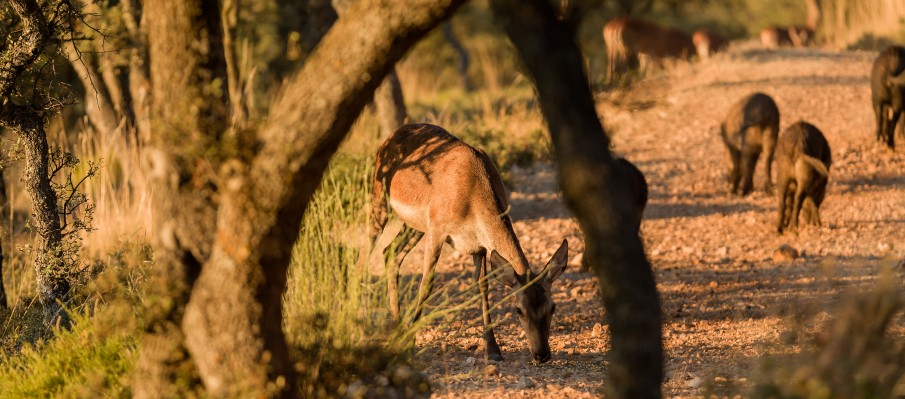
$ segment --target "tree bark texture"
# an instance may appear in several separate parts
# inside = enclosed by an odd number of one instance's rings
[[[219,141],[228,126],[228,95],[222,90],[226,83],[226,70],[221,39],[220,11],[216,0],[159,0],[145,3],[143,14],[147,29],[151,91],[149,124],[152,133],[143,155],[148,165],[150,183],[154,189],[154,212],[155,284],[151,285],[151,323],[142,347],[133,384],[136,397],[170,397],[181,396],[174,389],[176,379],[186,370],[194,369],[185,347],[181,324],[185,306],[202,265],[209,255],[214,232],[218,193],[216,169],[225,155]]]
[[[35,0],[9,0],[9,4],[22,21],[21,33],[17,41],[9,46],[6,52],[0,55],[0,106],[5,107],[11,101],[10,96],[18,77],[37,60],[51,36],[52,30],[48,25],[40,7]]]
[[[395,67],[392,67],[384,80],[375,92],[373,100],[375,107],[375,111],[380,131],[379,134],[380,141],[392,134],[396,129],[404,123],[407,117],[407,111],[400,81],[396,72]],[[333,0],[333,5],[339,16],[343,17],[346,13],[356,2],[353,0]]]
[[[2,240],[0,240],[0,308],[4,309],[9,307],[9,301],[5,290],[4,283],[3,269],[4,255],[2,244]],[[6,185],[6,180],[2,169],[0,169],[0,215],[6,214],[10,208],[10,204],[8,202],[7,190]],[[4,240],[9,236],[0,229],[0,235]]]
[[[178,356],[178,345],[172,346],[174,356],[166,355],[166,343],[183,339],[207,392],[214,396],[298,396],[298,391],[282,325],[281,305],[291,253],[308,202],[320,182],[329,161],[359,113],[397,60],[431,29],[451,14],[464,0],[361,1],[334,25],[300,71],[292,76],[271,109],[271,114],[255,137],[259,147],[233,150],[219,136],[223,129],[204,122],[226,98],[203,96],[201,75],[211,74],[200,48],[213,54],[214,45],[199,46],[198,38],[206,38],[198,21],[211,14],[196,1],[162,0],[147,4],[154,100],[152,129],[156,144],[149,155],[156,193],[155,257],[164,279],[170,279],[170,306],[162,306],[165,322],[156,323],[150,341],[165,352],[143,350],[136,378],[144,386],[136,389],[136,396],[162,396],[151,388],[176,374],[167,360]],[[174,328],[185,295],[190,296],[179,329]],[[232,155],[225,161],[203,166],[216,153]],[[206,186],[214,187],[211,196],[202,194]],[[157,373],[154,384],[145,372]]]
[[[149,57],[147,43],[144,14],[139,0],[121,0],[120,4],[122,11],[124,24],[128,33],[130,45],[129,54],[129,63],[128,84],[129,102],[131,103],[134,126],[140,143],[148,143],[150,139],[150,92],[151,88],[149,68],[147,61]]]
[[[377,116],[380,127],[380,142],[394,132],[399,127],[404,124],[407,117],[407,111],[404,100],[401,84],[394,67],[374,93],[374,102]]]
[[[42,117],[27,118],[23,116],[23,123],[17,127],[12,127],[23,141],[26,155],[26,165],[23,175],[26,185],[26,190],[32,199],[34,228],[38,236],[38,241],[35,251],[35,267],[38,296],[44,310],[45,322],[50,325],[57,324],[63,327],[69,327],[69,318],[62,306],[68,301],[70,288],[69,271],[63,259],[62,236],[61,226],[57,208],[57,195],[50,185],[48,173],[48,145]]]
[[[600,282],[610,327],[612,344],[609,357],[607,396],[615,398],[656,398],[661,396],[661,383],[663,376],[663,357],[661,335],[661,311],[653,274],[637,232],[632,227],[631,216],[633,207],[629,199],[627,180],[615,173],[608,139],[596,114],[592,96],[583,70],[581,54],[571,34],[571,29],[556,19],[555,12],[548,2],[543,0],[492,0],[491,7],[515,46],[537,88],[540,105],[550,130],[557,158],[564,197],[569,208],[574,212],[587,239],[587,252]]]
[[[33,202],[34,227],[38,237],[34,260],[39,300],[43,306],[45,323],[69,327],[69,318],[62,306],[68,301],[70,288],[69,272],[62,256],[62,233],[57,207],[56,194],[51,187],[48,166],[48,146],[43,124],[45,107],[39,104],[17,105],[13,100],[15,87],[21,74],[34,64],[54,34],[39,4],[33,0],[10,0],[9,5],[22,21],[19,36],[0,56],[0,125],[17,133],[23,141],[26,158],[24,177],[26,188]]]

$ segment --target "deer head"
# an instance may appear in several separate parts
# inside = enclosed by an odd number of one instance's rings
[[[529,347],[534,360],[543,363],[549,361],[551,357],[549,342],[551,321],[556,308],[551,295],[552,283],[563,273],[567,265],[568,255],[568,244],[565,239],[559,248],[547,263],[540,273],[536,274],[529,271],[523,275],[518,275],[509,262],[495,251],[491,252],[491,264],[495,267],[503,267],[502,282],[516,290],[516,310],[520,322],[528,340]]]

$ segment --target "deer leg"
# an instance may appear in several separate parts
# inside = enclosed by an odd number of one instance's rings
[[[423,237],[424,233],[413,229],[404,224],[402,229],[384,251],[384,259],[387,277],[388,296],[391,314],[394,320],[399,321],[399,296],[398,291],[399,273],[399,269],[405,257],[420,240]]]
[[[425,254],[424,264],[422,268],[422,278],[419,286],[417,300],[417,306],[412,321],[414,323],[419,319],[422,313],[424,306],[432,291],[434,282],[434,268],[439,258],[442,246],[445,241],[442,237],[434,236],[430,236],[428,245]]]
[[[501,351],[495,337],[490,316],[490,311],[488,293],[488,282],[486,278],[487,272],[487,264],[486,253],[472,255],[475,266],[475,271],[474,273],[475,279],[478,283],[481,297],[481,302],[484,330],[483,337],[485,344],[485,360],[502,361]]]
[[[383,230],[388,220],[387,199],[384,190],[384,186],[383,182],[379,180],[375,180],[372,191],[370,223],[369,230],[369,236],[371,247],[369,250],[373,250],[373,247]]]

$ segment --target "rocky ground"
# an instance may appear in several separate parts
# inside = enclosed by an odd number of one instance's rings
[[[869,290],[881,269],[905,258],[905,150],[894,153],[876,144],[868,78],[874,53],[791,49],[771,51],[743,47],[706,61],[674,66],[624,91],[601,93],[597,102],[616,152],[634,162],[645,174],[651,189],[641,233],[658,282],[663,310],[666,379],[663,390],[667,396],[697,397],[722,387],[729,397],[754,383],[764,355],[794,354],[801,348],[779,339],[789,327],[787,315],[827,305],[850,290]],[[598,284],[591,274],[577,272],[584,245],[581,234],[559,196],[553,166],[542,164],[514,171],[515,190],[510,196],[515,227],[530,261],[541,267],[564,237],[569,239],[571,266],[553,289],[558,306],[551,343],[554,359],[543,366],[531,364],[526,342],[507,302],[495,313],[501,324],[496,330],[506,361],[487,365],[483,359],[480,313],[474,305],[459,318],[434,324],[418,336],[419,359],[434,383],[435,398],[592,397],[607,383],[608,326],[596,292]],[[776,200],[761,190],[744,199],[727,196],[725,151],[716,128],[732,103],[755,90],[772,95],[780,108],[782,129],[803,118],[822,130],[832,149],[833,160],[827,197],[821,210],[824,227],[805,227],[798,236],[775,234]],[[440,280],[454,291],[468,286],[470,278],[456,282],[457,275],[471,270],[470,259],[447,249],[439,263]],[[407,260],[403,271],[413,275],[422,256],[417,247]],[[785,244],[800,254],[797,258],[776,252]],[[763,188],[762,161],[754,180],[758,188]],[[504,295],[502,287],[493,291],[497,299]]]

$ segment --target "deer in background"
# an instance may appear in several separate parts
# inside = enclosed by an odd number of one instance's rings
[[[696,49],[698,55],[700,59],[707,59],[712,55],[724,49],[728,43],[724,37],[705,28],[695,31],[692,36],[692,40]]]
[[[771,49],[783,46],[805,47],[811,44],[815,37],[815,33],[813,29],[805,26],[771,26],[760,31],[760,39],[763,46]]]
[[[624,17],[612,19],[604,26],[603,35],[607,47],[608,65],[608,79],[612,81],[619,74],[623,72],[631,65],[637,65],[639,54],[647,57],[654,63],[660,65],[664,58],[688,59],[696,53],[696,49],[691,37],[687,34],[674,28],[665,27],[639,19]]]
[[[416,305],[414,320],[419,318],[426,300],[432,291],[434,280],[433,272],[444,243],[448,243],[461,253],[471,254],[475,265],[474,277],[479,282],[484,326],[485,358],[492,360],[503,360],[494,335],[489,312],[487,274],[489,261],[494,268],[503,268],[502,279],[506,285],[516,289],[516,311],[527,337],[533,358],[540,363],[551,359],[549,343],[550,327],[555,308],[551,295],[552,282],[563,273],[567,264],[568,248],[566,239],[539,273],[531,269],[515,233],[508,213],[509,205],[501,177],[486,153],[465,143],[440,127],[427,124],[408,124],[399,128],[378,149],[372,203],[370,238],[373,247],[388,221],[388,207],[392,209],[405,224],[385,252],[389,300],[392,316],[399,320],[399,303],[398,284],[399,267],[407,253],[426,235],[427,241]]]

